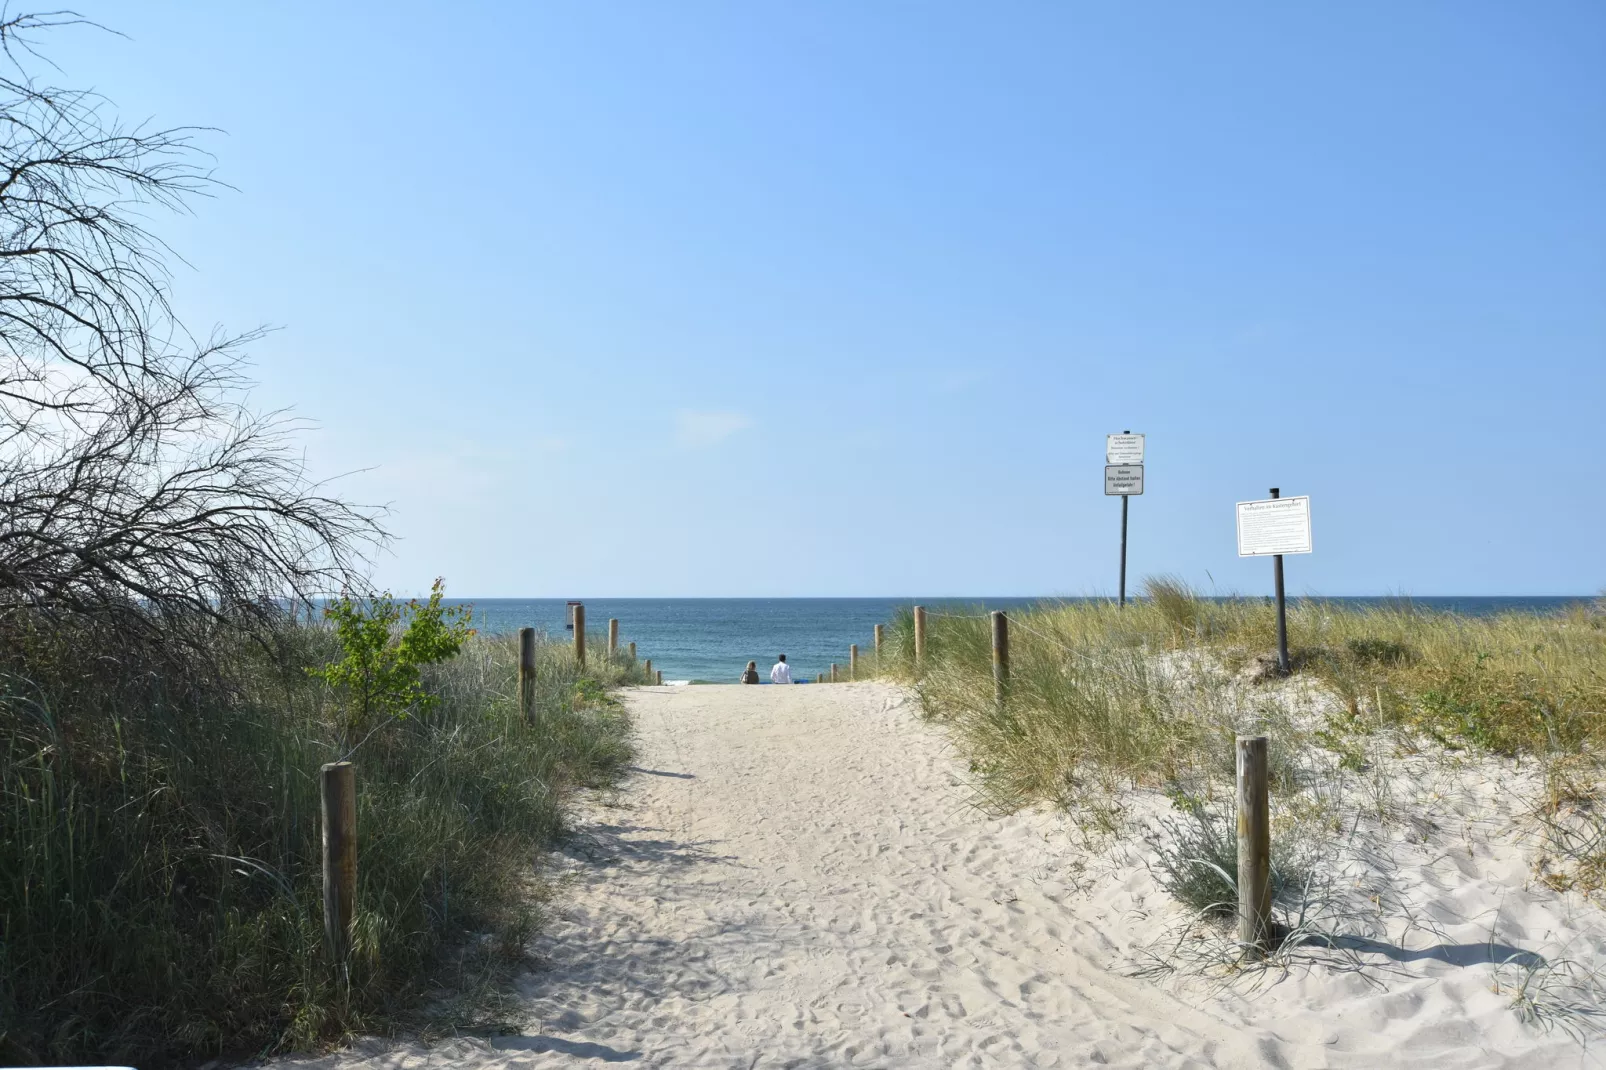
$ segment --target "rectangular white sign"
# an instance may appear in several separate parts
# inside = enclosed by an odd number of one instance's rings
[[[1291,497],[1237,503],[1238,556],[1255,556],[1308,553],[1312,552],[1312,539],[1309,496]]]
[[[1108,465],[1117,466],[1142,465],[1144,461],[1145,436],[1141,434],[1107,434],[1106,460]]]
[[[1144,470],[1142,465],[1111,465],[1105,467],[1105,495],[1143,495]]]

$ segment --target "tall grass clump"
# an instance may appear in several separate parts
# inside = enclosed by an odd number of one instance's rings
[[[330,629],[284,624],[265,639],[213,628],[205,672],[137,662],[93,631],[12,619],[0,675],[0,1063],[121,1062],[153,1067],[211,1054],[248,1055],[313,1045],[354,1033],[415,1026],[451,992],[468,992],[518,959],[539,914],[539,856],[561,833],[575,787],[610,785],[631,761],[630,725],[608,689],[646,680],[636,666],[597,656],[583,673],[565,643],[540,646],[535,718],[526,719],[516,704],[516,649],[510,640],[472,637],[454,658],[426,669],[421,684],[433,701],[344,745],[341,696],[309,673],[340,655]],[[322,937],[318,771],[321,764],[347,755],[357,765],[359,868],[353,949],[345,972],[328,961]]]
[[[1273,792],[1297,792],[1306,758],[1320,750],[1358,767],[1367,736],[1389,731],[1405,748],[1437,747],[1476,753],[1535,757],[1567,772],[1553,793],[1576,806],[1606,798],[1596,756],[1606,752],[1606,616],[1583,609],[1552,615],[1520,613],[1478,618],[1422,611],[1405,602],[1368,609],[1302,599],[1288,608],[1294,681],[1267,680],[1258,670],[1275,646],[1275,610],[1269,599],[1204,599],[1173,578],[1159,578],[1123,609],[1109,602],[1049,603],[1010,613],[1011,676],[1005,703],[995,702],[986,615],[976,612],[929,614],[925,663],[914,665],[911,614],[901,613],[890,627],[883,671],[913,684],[928,715],[949,725],[962,746],[986,803],[1003,810],[1044,799],[1111,822],[1115,791],[1134,785],[1174,790],[1199,799],[1217,796],[1231,783],[1233,735],[1264,731],[1272,737]],[[1606,879],[1606,853],[1597,871]]]
[[[1001,812],[1046,799],[1106,825],[1111,821],[1110,799],[1121,785],[1135,782],[1156,786],[1192,780],[1204,754],[1223,747],[1230,756],[1232,733],[1241,724],[1217,685],[1219,672],[1192,672],[1189,665],[1166,655],[1174,628],[1156,607],[1132,605],[1124,612],[1111,605],[1044,606],[1010,614],[1010,674],[1006,702],[994,701],[989,623],[980,612],[928,615],[926,660],[917,672],[912,659],[912,620],[906,613],[894,621],[887,671],[912,681],[928,714],[948,724],[960,740],[986,804]]]

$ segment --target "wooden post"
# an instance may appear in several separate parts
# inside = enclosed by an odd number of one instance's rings
[[[858,648],[857,644],[851,644],[849,654],[849,668],[848,673],[850,682],[856,680],[858,656]]]
[[[991,611],[992,662],[995,691],[995,703],[1002,709],[1008,684],[1009,668],[1008,623],[1006,614],[1002,611]]]
[[[612,662],[617,652],[618,643],[619,621],[615,618],[610,618],[608,622],[608,630],[607,653],[609,662]]]
[[[1261,958],[1269,947],[1271,932],[1270,848],[1268,741],[1266,736],[1236,738],[1239,921],[1238,938],[1252,958]]]
[[[335,762],[321,766],[320,785],[322,820],[322,855],[325,939],[332,960],[338,965],[344,965],[349,952],[354,911],[357,855],[356,826],[356,796],[353,763]]]
[[[662,686],[663,682],[663,675],[661,670],[657,670],[655,680],[657,685]]]
[[[830,678],[832,683],[837,683],[838,679],[839,667],[837,663],[831,663]]]
[[[874,648],[878,666],[882,655],[883,645],[883,625],[877,623],[874,627]]]
[[[520,708],[523,716],[528,720],[532,718],[535,704],[536,662],[535,629],[531,627],[519,628],[518,636],[519,644],[519,656],[518,679]]]
[[[913,608],[914,634],[914,656],[917,670],[923,662],[925,649],[926,633],[926,608],[918,605]]]
[[[648,679],[649,683],[651,683],[653,679],[653,671],[651,658],[645,661],[644,669]]]
[[[635,664],[637,658],[636,643],[632,640],[627,647],[632,666]]]
[[[578,665],[583,669],[586,663],[585,608],[583,604],[578,604],[573,607],[574,629],[574,651]]]

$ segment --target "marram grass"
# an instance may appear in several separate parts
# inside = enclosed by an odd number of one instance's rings
[[[984,614],[929,615],[925,663],[914,665],[912,615],[903,612],[888,630],[881,672],[915,685],[928,715],[950,726],[969,760],[986,804],[1005,810],[1045,799],[1099,818],[1122,785],[1219,794],[1231,782],[1233,735],[1262,730],[1272,736],[1273,790],[1291,790],[1301,755],[1320,747],[1349,760],[1359,738],[1387,730],[1408,745],[1537,758],[1573,771],[1586,767],[1585,787],[1557,788],[1577,799],[1599,781],[1596,756],[1606,752],[1606,615],[1589,609],[1554,615],[1517,613],[1475,618],[1417,610],[1407,602],[1367,610],[1309,601],[1290,606],[1288,630],[1295,682],[1304,681],[1324,700],[1321,719],[1297,718],[1271,691],[1245,683],[1245,671],[1275,650],[1275,611],[1268,599],[1222,601],[1198,598],[1177,580],[1149,580],[1145,596],[1121,608],[1112,603],[1051,603],[1009,614],[1011,666],[1006,702],[994,702],[989,624]]]
[[[540,647],[538,718],[528,724],[515,706],[516,651],[511,641],[478,639],[430,676],[439,706],[376,731],[357,749],[359,872],[355,936],[348,983],[329,966],[322,943],[317,770],[335,757],[332,697],[304,669],[333,655],[327,631],[292,629],[275,659],[243,647],[233,658],[239,677],[204,705],[170,692],[159,679],[130,683],[88,671],[75,675],[67,658],[30,677],[15,666],[0,685],[0,1063],[121,1062],[150,1067],[216,1054],[245,1055],[312,1046],[354,1033],[429,1026],[429,1015],[482,1015],[495,978],[520,957],[540,909],[539,855],[560,834],[575,786],[610,784],[632,760],[629,724],[607,688],[645,678],[635,667],[594,654],[582,675],[565,643]]]

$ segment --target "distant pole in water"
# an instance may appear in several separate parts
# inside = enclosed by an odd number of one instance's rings
[[[924,606],[916,605],[913,609],[914,637],[914,656],[917,669],[922,665],[924,657],[926,634],[926,610]]]
[[[1283,555],[1278,553],[1274,558],[1274,572],[1279,672],[1287,676],[1291,671],[1287,642],[1286,613]],[[1270,490],[1270,497],[1277,500],[1280,496],[1280,489],[1273,486]]]
[[[858,656],[858,648],[857,644],[851,644],[849,654],[849,681],[856,680]]]
[[[585,622],[585,608],[583,604],[576,604],[573,608],[574,632],[574,650],[577,663],[583,669],[586,663]]]
[[[535,629],[531,627],[522,627],[518,631],[519,649],[518,683],[520,705],[523,716],[528,720],[533,716],[536,674],[536,660]]]
[[[995,690],[995,702],[998,707],[1003,707],[1008,682],[1009,670],[1008,624],[1006,614],[1002,611],[992,611],[990,615],[991,621],[992,651],[992,662]]]
[[[882,655],[883,643],[883,625],[877,623],[873,628],[874,638],[874,645],[875,653],[878,663]]]
[[[617,654],[619,625],[618,618],[609,618],[608,627],[607,653],[610,663]]]
[[[1253,958],[1261,958],[1268,948],[1271,934],[1270,844],[1268,755],[1267,736],[1236,738],[1236,768],[1237,838],[1239,907],[1238,926],[1239,941]]]

